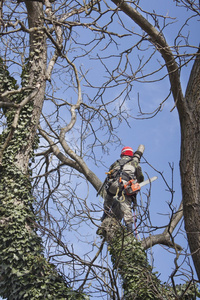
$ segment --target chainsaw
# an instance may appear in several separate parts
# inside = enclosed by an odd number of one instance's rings
[[[148,179],[140,183],[139,183],[135,180],[133,179],[129,181],[124,184],[124,191],[126,195],[132,195],[138,192],[139,190],[140,192],[141,187],[142,187],[154,181],[159,177],[155,176],[153,177]]]

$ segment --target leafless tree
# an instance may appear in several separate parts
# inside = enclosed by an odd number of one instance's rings
[[[132,90],[136,83],[158,83],[169,78],[169,92],[151,114],[145,115],[139,101],[139,112],[141,118],[153,117],[160,112],[164,104],[171,96],[174,100],[174,109],[178,110],[181,132],[181,153],[180,164],[182,187],[182,200],[177,211],[173,206],[173,188],[169,185],[160,171],[158,172],[171,194],[169,223],[155,228],[149,222],[149,204],[150,194],[146,195],[146,206],[140,203],[137,229],[142,238],[141,245],[145,250],[159,243],[173,250],[175,254],[175,268],[171,278],[174,290],[172,299],[177,299],[187,291],[194,277],[192,272],[184,275],[188,283],[179,294],[174,282],[175,274],[179,271],[178,260],[182,246],[176,243],[176,236],[181,227],[182,216],[184,216],[185,230],[197,275],[200,280],[199,195],[199,79],[199,47],[191,43],[189,33],[190,23],[197,22],[199,15],[199,7],[197,1],[176,1],[172,4],[185,12],[185,18],[171,44],[167,40],[167,30],[175,26],[176,19],[153,8],[149,9],[138,1],[52,1],[16,1],[1,1],[0,10],[1,24],[1,66],[0,89],[1,122],[2,126],[0,155],[1,171],[0,193],[1,213],[1,248],[0,271],[3,284],[0,288],[2,296],[12,299],[24,299],[31,296],[43,297],[48,293],[52,298],[71,297],[75,299],[85,297],[82,292],[106,295],[111,298],[118,299],[122,298],[118,269],[123,275],[123,266],[115,262],[118,267],[114,268],[109,258],[106,242],[112,247],[113,220],[110,220],[107,238],[100,238],[94,234],[100,225],[102,205],[93,198],[101,185],[99,168],[107,168],[103,158],[103,154],[111,154],[110,147],[116,148],[121,145],[121,137],[116,134],[122,123],[128,126],[133,115],[126,107],[127,101],[131,101]],[[181,83],[181,74],[183,67],[194,62],[185,96]],[[41,264],[33,284],[40,295],[31,289],[29,281],[37,266],[30,268],[31,264]],[[155,285],[156,299],[163,299],[157,290]],[[24,255],[33,251],[25,261]],[[45,254],[43,255],[42,240],[45,246]],[[51,264],[57,265],[56,271]],[[127,244],[126,238],[122,247]]]

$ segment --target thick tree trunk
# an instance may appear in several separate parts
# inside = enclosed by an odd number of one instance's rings
[[[181,156],[180,167],[182,183],[183,201],[183,206],[185,226],[189,245],[196,271],[200,281],[200,61],[199,52],[198,52],[189,80],[185,96],[184,111],[180,114],[181,130]]]
[[[109,251],[111,256],[111,260],[113,264],[113,270],[117,270],[122,280],[122,285],[124,292],[123,299],[132,300],[147,300],[152,299],[156,300],[171,299],[179,299],[186,300],[193,299],[193,295],[195,295],[195,287],[187,283],[184,285],[179,285],[174,289],[161,283],[161,282],[153,271],[152,267],[149,265],[146,254],[141,242],[136,239],[132,233],[128,233],[115,219],[107,216],[102,223],[101,228],[96,232],[105,239],[109,246]],[[115,297],[111,298],[115,300]]]
[[[102,223],[101,227],[97,233],[105,238],[105,239],[109,245],[109,249],[114,270],[116,269],[120,275],[122,280],[122,284],[124,291],[124,295],[123,299],[129,299],[136,300],[145,299],[143,300],[152,299],[159,300],[163,299],[163,295],[167,295],[167,291],[162,286],[159,280],[153,272],[151,267],[148,263],[146,254],[144,249],[141,245],[141,243],[137,241],[133,234],[128,233],[116,220],[110,217],[106,217]]]
[[[43,30],[39,29],[44,26],[43,8],[42,4],[35,2],[26,2],[25,0],[27,8],[30,38],[29,40],[30,44],[29,57],[28,63],[25,70],[26,76],[27,76],[24,85],[28,84],[28,85],[36,88],[37,92],[31,100],[33,104],[32,116],[29,125],[29,133],[27,142],[26,147],[22,147],[18,153],[16,157],[16,164],[25,174],[27,171],[28,163],[30,158],[30,154],[32,150],[32,146],[35,138],[36,131],[38,127],[39,122],[44,99],[46,84],[46,80],[45,76],[47,60],[46,35]]]
[[[37,234],[35,228],[36,222],[32,206],[34,200],[31,194],[31,183],[29,179],[28,169],[28,165],[34,146],[34,142],[43,104],[45,91],[46,53],[46,35],[42,29],[44,21],[42,4],[35,2],[26,2],[27,5],[29,28],[24,28],[30,35],[30,51],[28,61],[22,76],[23,80],[23,86],[32,86],[35,92],[24,93],[15,97],[14,100],[19,105],[19,109],[15,111],[12,108],[5,113],[8,122],[7,127],[1,135],[1,140],[5,146],[1,152],[2,158],[0,169],[0,295],[8,300],[27,299],[82,299],[85,297],[80,293],[76,293],[71,291],[64,279],[57,271],[53,265],[46,260],[43,253],[44,251],[41,238]],[[6,90],[6,82],[12,79],[5,80],[1,78],[0,85]],[[2,72],[4,72],[5,67],[2,64]],[[26,105],[22,105],[27,98]],[[16,120],[15,125],[13,120]]]

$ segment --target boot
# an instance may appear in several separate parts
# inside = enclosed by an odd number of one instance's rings
[[[133,230],[132,223],[130,223],[126,225],[127,229],[128,232],[133,233]]]
[[[103,221],[107,216],[107,214],[104,210],[102,217],[101,218],[101,222],[103,222]]]

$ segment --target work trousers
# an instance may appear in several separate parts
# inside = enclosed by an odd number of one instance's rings
[[[118,221],[124,220],[126,226],[133,223],[132,204],[133,202],[135,206],[136,200],[136,195],[131,196],[123,195],[119,196],[118,200],[116,200],[114,196],[110,194],[107,193],[104,203],[104,211],[106,214],[116,218]]]

